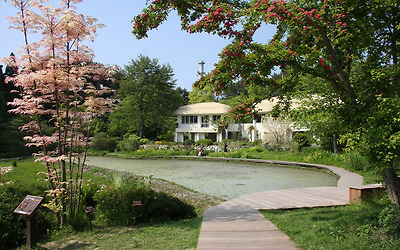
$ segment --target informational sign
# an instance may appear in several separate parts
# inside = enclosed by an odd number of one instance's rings
[[[33,213],[34,213],[38,206],[41,202],[43,199],[43,197],[34,196],[30,195],[27,195],[24,199],[14,211],[14,213],[24,215],[29,216]]]
[[[133,205],[136,206],[141,206],[142,205],[142,201],[133,201]]]
[[[92,206],[87,206],[89,207],[85,207],[85,210],[86,214],[89,214],[94,212],[94,207]]]

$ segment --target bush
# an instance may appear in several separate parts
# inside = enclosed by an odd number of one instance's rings
[[[260,139],[258,139],[253,142],[253,146],[260,147],[263,145],[263,141]]]
[[[394,237],[396,237],[400,236],[400,222],[397,209],[394,205],[390,205],[390,206],[385,207],[382,211],[379,216],[379,223],[387,235]]]
[[[142,144],[147,144],[149,140],[147,138],[143,138],[141,139],[140,140],[140,144],[141,144],[144,145]]]
[[[26,216],[22,215],[14,214],[13,211],[28,194],[33,195],[44,196],[44,191],[40,191],[35,187],[29,187],[11,184],[7,184],[0,186],[0,249],[13,249],[23,245],[26,243]],[[47,231],[54,228],[55,222],[55,217],[53,213],[44,208],[39,208],[35,214],[36,220],[36,235],[38,240],[46,238],[48,232]]]
[[[293,141],[297,143],[300,151],[302,148],[311,146],[312,143],[311,136],[305,133],[303,133],[299,132],[301,133],[296,133],[293,137]]]
[[[104,132],[100,132],[94,136],[91,142],[91,148],[95,150],[102,151],[102,150],[109,151],[111,152],[115,150],[117,145],[117,141],[116,139],[111,137],[105,133]]]
[[[192,218],[196,216],[195,210],[193,206],[187,204],[180,200],[165,193],[160,192],[156,192],[147,188],[144,184],[139,183],[131,178],[125,178],[119,181],[118,187],[104,187],[97,191],[92,199],[96,202],[96,218],[111,225],[125,225],[123,226],[152,222],[162,222],[170,220],[177,220],[181,219]],[[134,206],[132,201],[142,201],[142,206]]]
[[[194,145],[199,146],[202,144],[205,146],[208,146],[213,144],[213,141],[210,139],[201,139],[195,142],[197,143]]]
[[[191,139],[186,139],[185,141],[184,139],[183,145],[189,146],[194,144],[194,141]]]
[[[134,151],[138,149],[141,143],[140,141],[140,137],[134,134],[132,134],[124,137],[124,138],[118,145],[119,149],[122,151]]]
[[[346,151],[345,153],[340,156],[344,163],[344,167],[349,170],[357,171],[364,170],[368,170],[370,167],[370,165],[366,157],[365,157],[358,153],[354,151]]]

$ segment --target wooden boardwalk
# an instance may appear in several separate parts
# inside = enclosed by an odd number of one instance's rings
[[[276,209],[290,209],[295,208],[344,205],[349,203],[349,186],[358,186],[362,185],[363,180],[361,176],[340,168],[323,165],[315,165],[315,167],[324,168],[329,170],[340,176],[338,183],[338,187],[319,187],[269,191],[253,193],[220,204],[205,211],[197,247],[198,250],[205,249],[297,249],[293,242],[282,232],[262,215],[257,210]]]

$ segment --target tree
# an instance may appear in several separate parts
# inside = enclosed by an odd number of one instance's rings
[[[397,170],[400,153],[395,149],[400,148],[398,144],[398,127],[390,124],[396,124],[397,117],[386,109],[396,104],[386,105],[385,98],[399,100],[399,81],[398,51],[400,32],[400,6],[395,0],[381,1],[374,0],[360,1],[326,0],[322,1],[302,0],[285,1],[281,0],[272,1],[264,0],[241,1],[218,0],[214,1],[194,0],[190,1],[168,0],[154,0],[142,13],[133,19],[134,33],[138,39],[147,37],[147,31],[158,27],[167,17],[171,10],[176,9],[182,20],[182,28],[190,33],[205,32],[232,39],[232,43],[224,48],[220,55],[220,61],[211,73],[201,78],[195,85],[201,87],[212,84],[217,94],[238,79],[242,79],[248,86],[254,84],[268,90],[266,95],[249,98],[248,102],[233,109],[230,115],[233,119],[242,119],[243,114],[254,115],[252,104],[277,93],[283,98],[304,97],[311,99],[309,95],[320,95],[310,106],[316,111],[321,100],[329,100],[321,107],[331,118],[336,117],[335,122],[338,127],[334,133],[348,132],[364,142],[356,145],[370,155],[380,155],[391,151],[393,158],[369,158],[387,169]],[[263,27],[270,24],[276,25],[277,31],[273,38],[265,43],[254,42],[254,35]],[[390,133],[382,134],[370,128],[378,120],[390,128]],[[274,79],[271,74],[278,69],[287,73],[282,79]],[[385,114],[389,116],[377,116],[383,119],[376,119],[374,114]],[[389,188],[393,186],[389,180],[384,180]],[[368,146],[375,144],[378,140],[379,148]],[[317,116],[314,118],[315,124],[318,124]],[[305,81],[298,75],[307,77]]]
[[[40,5],[37,1],[21,0],[15,0],[9,2],[20,11],[15,17],[9,17],[13,28],[22,32],[24,36],[25,45],[19,58],[9,57],[6,61],[9,67],[16,70],[16,76],[9,78],[19,90],[19,97],[10,102],[13,107],[12,112],[29,117],[30,121],[21,128],[31,134],[26,137],[28,147],[38,147],[41,151],[35,156],[47,166],[47,179],[52,200],[46,205],[56,213],[61,227],[65,223],[67,215],[72,219],[77,213],[80,206],[80,192],[82,185],[83,171],[86,160],[86,152],[91,120],[97,115],[108,111],[111,104],[101,96],[108,93],[109,89],[104,87],[98,88],[86,80],[89,78],[104,79],[111,77],[112,72],[100,64],[92,63],[93,56],[92,52],[83,42],[87,40],[93,41],[97,28],[101,27],[95,18],[83,16],[75,11],[76,5],[82,0],[62,0],[58,7]],[[29,41],[29,33],[39,33],[40,39],[34,42]]]
[[[192,89],[193,90],[189,92],[189,96],[188,96],[190,104],[208,102],[213,102],[217,100],[214,89],[210,86],[205,86],[202,88],[196,87],[198,86],[193,86]]]
[[[189,102],[189,93],[187,89],[179,87],[176,88],[177,92],[179,92],[182,97],[183,102],[182,105],[187,105]]]
[[[160,65],[157,59],[151,59],[141,54],[136,60],[132,60],[130,64],[125,66],[122,79],[120,82],[120,87],[118,95],[122,101],[119,104],[115,113],[110,116],[111,129],[117,130],[120,137],[128,132],[133,133],[137,133],[140,138],[156,139],[174,129],[175,119],[171,112],[183,104],[183,99],[180,90],[175,89],[175,82],[172,69],[169,65]]]

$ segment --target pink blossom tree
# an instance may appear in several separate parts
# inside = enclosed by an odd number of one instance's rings
[[[47,180],[49,184],[49,194],[53,199],[46,205],[57,214],[60,226],[66,223],[67,216],[74,217],[77,213],[80,206],[80,197],[91,122],[95,116],[107,112],[111,106],[111,100],[106,100],[103,96],[109,92],[109,88],[97,87],[90,83],[89,79],[99,80],[112,78],[113,68],[93,63],[93,52],[85,45],[85,41],[93,41],[97,30],[103,26],[97,23],[97,19],[80,14],[76,10],[76,5],[83,0],[62,0],[57,7],[45,5],[47,1],[21,0],[11,0],[10,3],[19,10],[15,17],[8,17],[11,22],[11,28],[22,32],[25,44],[17,58],[10,57],[5,60],[8,65],[13,67],[17,70],[17,74],[9,79],[19,88],[19,97],[9,104],[15,106],[10,112],[31,117],[30,121],[20,129],[29,131],[31,135],[26,137],[28,147],[34,146],[41,149],[36,155],[38,161],[42,161],[47,167]],[[31,42],[31,33],[37,40]]]

